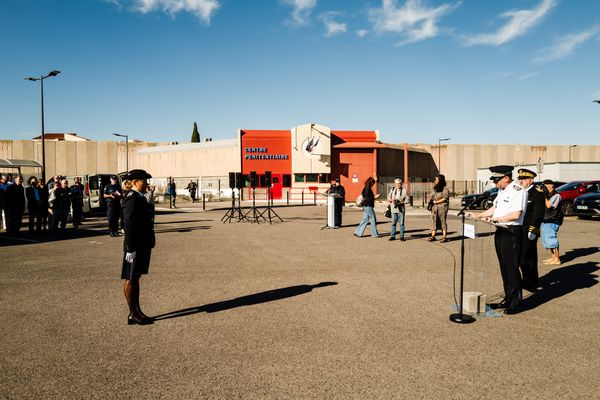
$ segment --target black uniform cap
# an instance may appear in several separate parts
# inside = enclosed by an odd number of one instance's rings
[[[534,178],[538,175],[536,173],[528,169],[522,168],[518,170],[518,179],[525,179],[530,178]]]
[[[512,178],[512,172],[514,168],[514,167],[507,165],[500,165],[496,166],[493,166],[488,169],[492,172],[492,176],[488,179],[493,180],[497,180],[502,178],[505,176],[511,176]]]
[[[134,169],[129,172],[129,173],[126,178],[130,180],[143,180],[152,178],[153,177],[144,170],[140,169]]]

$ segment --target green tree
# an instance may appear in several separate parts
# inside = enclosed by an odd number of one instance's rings
[[[197,124],[198,123],[194,122],[192,135],[191,140],[192,143],[195,143],[200,142],[200,135],[198,131]]]

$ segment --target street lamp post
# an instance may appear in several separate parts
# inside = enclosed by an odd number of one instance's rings
[[[441,172],[441,142],[444,141],[448,141],[452,139],[450,138],[439,138],[438,141],[438,170],[440,174]]]
[[[579,145],[570,145],[569,148],[569,164],[571,161],[571,149],[578,146]]]
[[[124,137],[126,141],[126,172],[129,172],[128,161],[128,157],[129,153],[128,150],[128,135],[113,133],[114,136],[120,137]]]
[[[40,75],[40,78],[28,77],[24,78],[25,80],[34,81],[40,81],[41,105],[41,130],[42,152],[42,181],[46,182],[45,152],[45,137],[44,114],[44,107],[43,86],[43,82],[45,78],[57,76],[61,72],[57,70],[53,70],[46,75]]]

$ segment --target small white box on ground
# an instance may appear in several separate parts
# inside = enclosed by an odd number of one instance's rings
[[[484,313],[485,311],[486,299],[486,295],[482,293],[478,292],[463,292],[463,312],[468,313]]]

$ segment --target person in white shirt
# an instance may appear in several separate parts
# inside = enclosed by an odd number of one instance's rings
[[[492,222],[498,227],[495,236],[495,245],[504,287],[505,297],[496,307],[505,309],[505,314],[514,314],[520,311],[522,296],[519,266],[522,227],[527,201],[527,192],[512,180],[513,166],[500,165],[489,168],[492,173],[490,178],[498,188],[499,192],[491,208],[479,214],[469,214],[473,217]]]

